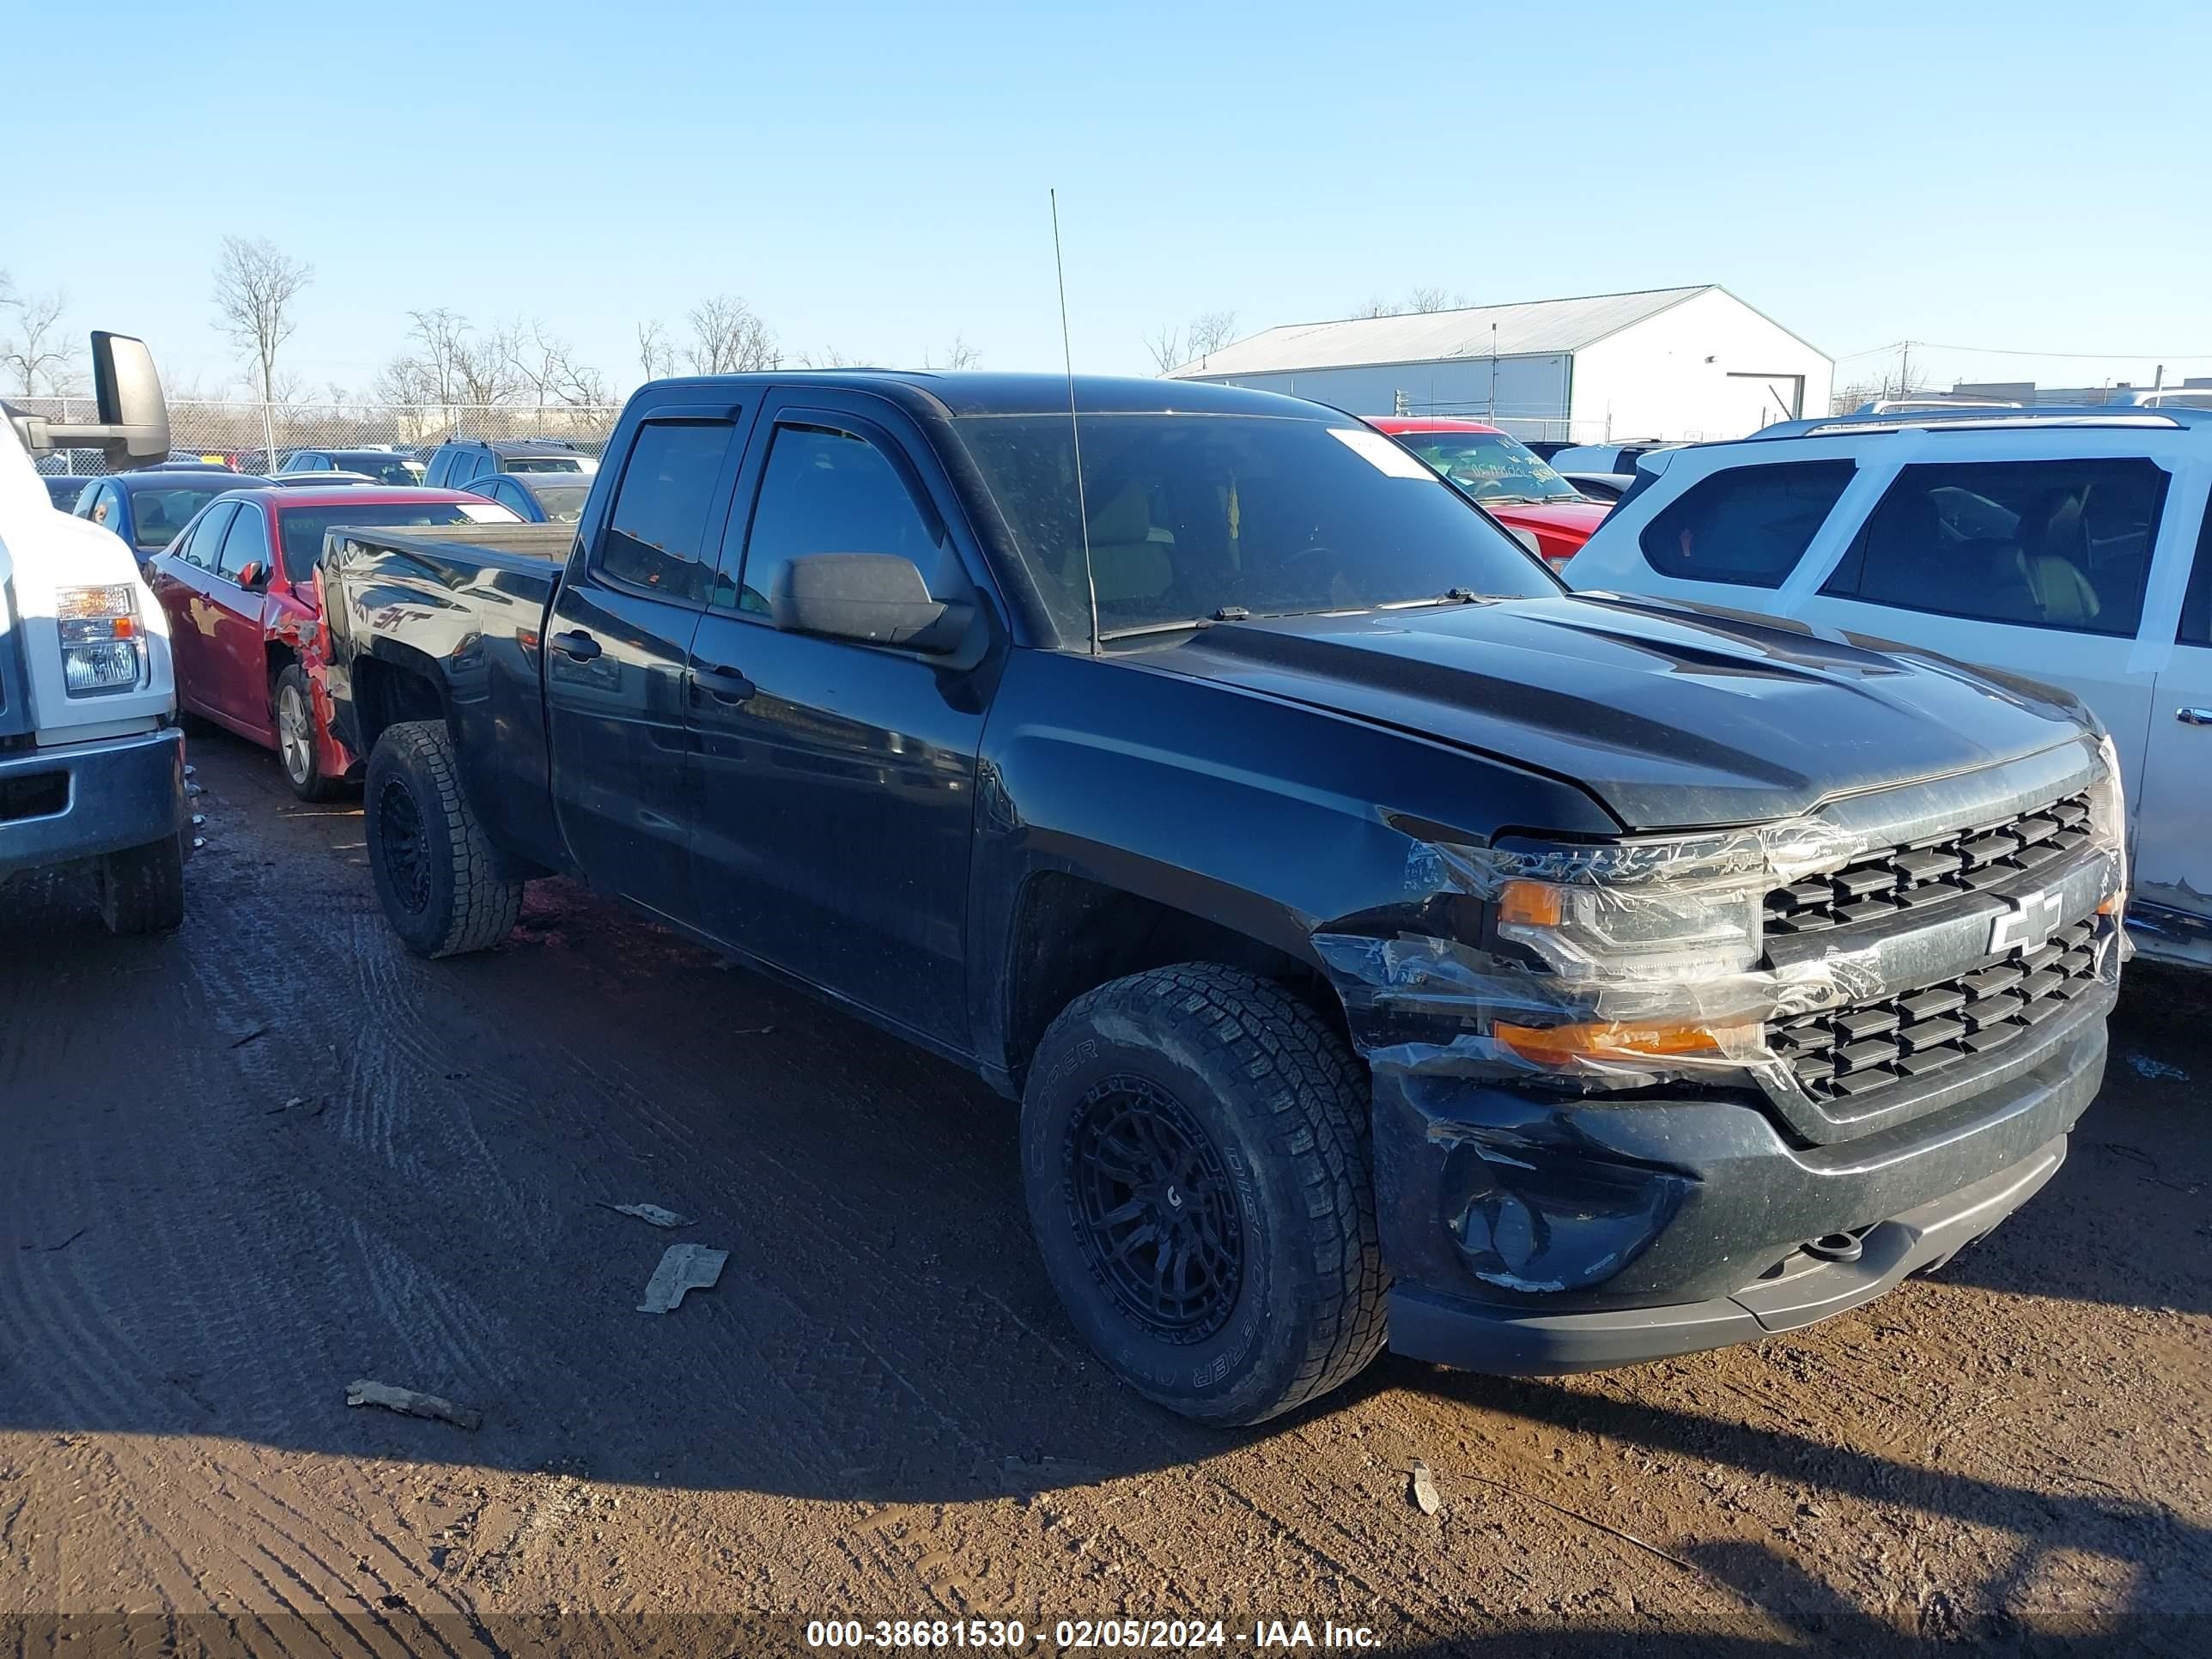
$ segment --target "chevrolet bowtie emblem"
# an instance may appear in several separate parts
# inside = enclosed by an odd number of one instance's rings
[[[2008,954],[2016,951],[2033,951],[2046,941],[2059,926],[2062,901],[2059,892],[2045,890],[2009,901],[2016,908],[1993,917],[1988,950],[1993,954]]]

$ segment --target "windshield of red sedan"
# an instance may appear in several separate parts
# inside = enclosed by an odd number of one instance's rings
[[[1580,492],[1540,459],[1513,438],[1500,433],[1410,432],[1397,434],[1398,439],[1440,473],[1481,502],[1502,505],[1516,501],[1537,501],[1577,500]]]
[[[520,523],[519,517],[505,507],[486,501],[465,502],[391,502],[343,506],[280,508],[278,514],[279,536],[287,579],[296,583],[309,580],[322,549],[326,531],[334,526],[350,526],[388,527],[421,526],[471,522]]]

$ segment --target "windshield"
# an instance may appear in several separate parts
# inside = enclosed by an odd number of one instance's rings
[[[1340,610],[1434,600],[1454,592],[1486,596],[1548,596],[1560,589],[1528,554],[1381,434],[1350,422],[1287,417],[1146,413],[1083,416],[1080,434],[1090,552],[1102,635],[1167,623]],[[1090,625],[1070,421],[1063,416],[965,416],[954,422],[1006,517],[1027,568],[1063,636],[1088,641]]]
[[[1547,464],[1518,441],[1502,433],[1406,432],[1395,435],[1426,463],[1480,501],[1491,503],[1574,500],[1580,493]]]
[[[335,453],[332,458],[338,470],[359,473],[372,478],[380,484],[404,486],[413,486],[417,481],[418,475],[398,455],[380,452]]]
[[[211,471],[191,482],[160,484],[131,490],[130,516],[137,547],[148,551],[166,548],[186,522],[211,499],[240,487],[236,474]]]
[[[470,522],[520,523],[513,511],[491,501],[473,501],[467,502],[386,502],[359,505],[281,508],[278,514],[279,537],[287,579],[296,583],[309,580],[327,531],[333,526],[352,526],[392,527],[434,526]]]
[[[573,523],[578,521],[591,487],[586,483],[533,483],[526,486],[551,522]]]

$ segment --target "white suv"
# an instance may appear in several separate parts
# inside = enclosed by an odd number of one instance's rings
[[[2147,955],[2212,968],[2212,413],[2180,409],[1920,412],[1791,422],[1739,441],[1664,451],[1642,458],[1643,477],[1561,573],[1577,588],[1647,595],[1778,617],[1820,633],[1924,650],[2073,691],[2108,727],[2121,757],[2132,814],[2133,929]]]

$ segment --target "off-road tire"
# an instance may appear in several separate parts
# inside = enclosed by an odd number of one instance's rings
[[[332,799],[343,791],[343,781],[329,777],[322,772],[317,750],[315,704],[312,688],[305,670],[296,663],[286,665],[271,684],[270,722],[277,740],[277,756],[281,769],[292,793],[303,801],[317,802]],[[299,708],[306,722],[304,751],[296,757],[288,740],[284,708],[288,694],[297,697]],[[304,777],[295,771],[295,759],[304,763]]]
[[[94,866],[94,880],[99,913],[108,932],[118,936],[133,936],[174,931],[182,924],[185,914],[184,869],[185,854],[184,837],[180,833],[138,847],[100,856]]]
[[[1077,1329],[1114,1370],[1145,1396],[1189,1418],[1220,1426],[1256,1424],[1332,1391],[1368,1365],[1385,1341],[1388,1282],[1379,1249],[1372,1176],[1368,1075],[1333,1028],[1281,985],[1240,969],[1199,963],[1158,969],[1115,981],[1079,997],[1048,1028],[1032,1061],[1021,1114],[1022,1168],[1030,1217],[1048,1274]],[[1241,1232],[1241,1258],[1220,1327],[1162,1334],[1117,1291],[1083,1194],[1112,1163],[1102,1152],[1085,1164],[1086,1115],[1124,1110],[1132,1092],[1166,1096],[1179,1123],[1201,1131],[1229,1177],[1206,1189],[1230,1194]]]
[[[433,959],[488,949],[505,939],[519,918],[525,885],[496,875],[496,858],[463,791],[449,732],[441,721],[410,721],[389,726],[379,738],[368,764],[365,793],[366,844],[376,890],[390,925],[413,952]]]

